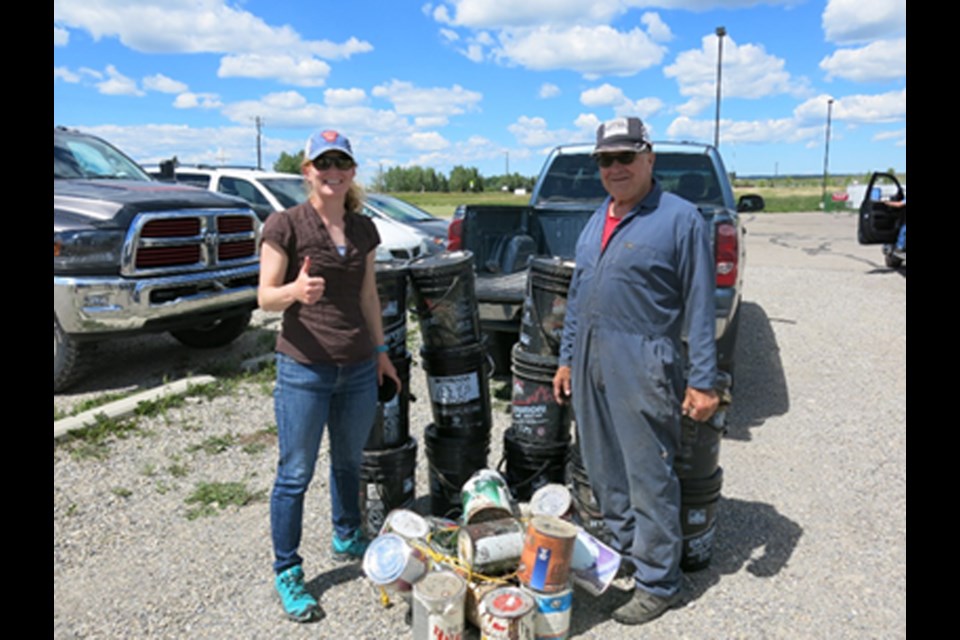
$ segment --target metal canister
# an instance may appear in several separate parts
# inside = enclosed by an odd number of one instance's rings
[[[466,525],[461,528],[458,535],[458,558],[475,572],[490,576],[498,576],[516,570],[524,548],[524,526],[514,518],[503,518],[499,519]]]
[[[492,591],[483,598],[480,630],[482,640],[535,640],[535,601],[529,594],[516,587],[501,587]]]
[[[565,640],[569,634],[573,596],[573,589],[569,588],[555,593],[545,594],[530,590],[525,587],[520,587],[532,596],[535,602],[535,640]]]
[[[464,630],[466,581],[454,572],[446,570],[427,573],[413,588],[412,616],[413,640],[462,640]]]
[[[504,583],[490,582],[481,582],[472,580],[467,582],[467,586],[465,602],[465,618],[472,624],[479,629],[482,623],[483,601],[485,596],[495,590],[504,586]]]
[[[414,584],[425,575],[429,568],[429,560],[419,549],[412,547],[400,536],[394,533],[387,533],[372,540],[365,553],[363,560],[363,569],[366,576],[377,585],[390,590],[400,592],[410,592]]]
[[[605,592],[616,576],[622,559],[620,554],[611,547],[584,529],[580,529],[577,534],[571,564],[571,576],[574,582],[593,595],[598,596]]]
[[[530,519],[527,529],[517,576],[521,583],[538,592],[551,593],[567,589],[570,576],[570,566],[578,528],[571,523],[552,516],[536,516]]]
[[[387,514],[379,532],[380,535],[387,533],[395,533],[408,540],[426,541],[431,529],[426,519],[415,512],[408,509],[394,509]]]
[[[544,515],[567,519],[571,516],[573,509],[573,500],[569,489],[564,485],[557,483],[549,483],[536,490],[531,497],[529,507],[531,515],[536,516]]]
[[[471,476],[463,485],[461,489],[461,498],[463,510],[463,520],[465,524],[471,524],[513,516],[512,499],[506,482],[501,474],[491,469],[480,469]]]

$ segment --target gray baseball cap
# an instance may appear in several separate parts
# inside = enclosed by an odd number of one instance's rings
[[[596,143],[593,154],[623,151],[641,151],[653,145],[645,127],[640,119],[636,117],[619,117],[602,123],[598,128]]]

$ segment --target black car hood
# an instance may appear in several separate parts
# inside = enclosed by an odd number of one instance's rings
[[[250,208],[243,200],[193,187],[156,181],[112,180],[74,180],[54,179],[54,213],[56,217],[59,212],[72,218],[81,217],[87,218],[91,225],[99,227],[128,226],[132,218],[139,212],[203,208]]]

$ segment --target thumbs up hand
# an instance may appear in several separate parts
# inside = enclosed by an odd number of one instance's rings
[[[323,277],[309,275],[311,260],[308,255],[304,260],[297,278],[294,282],[295,297],[300,303],[310,305],[314,304],[319,301],[324,292],[325,286],[325,281]]]

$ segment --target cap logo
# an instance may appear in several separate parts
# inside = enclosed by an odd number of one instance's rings
[[[331,144],[335,142],[339,135],[336,131],[330,130],[326,130],[321,133],[321,135],[325,141]]]
[[[604,123],[604,138],[605,138],[617,135],[628,135],[629,133],[628,121],[623,118],[618,118]]]

